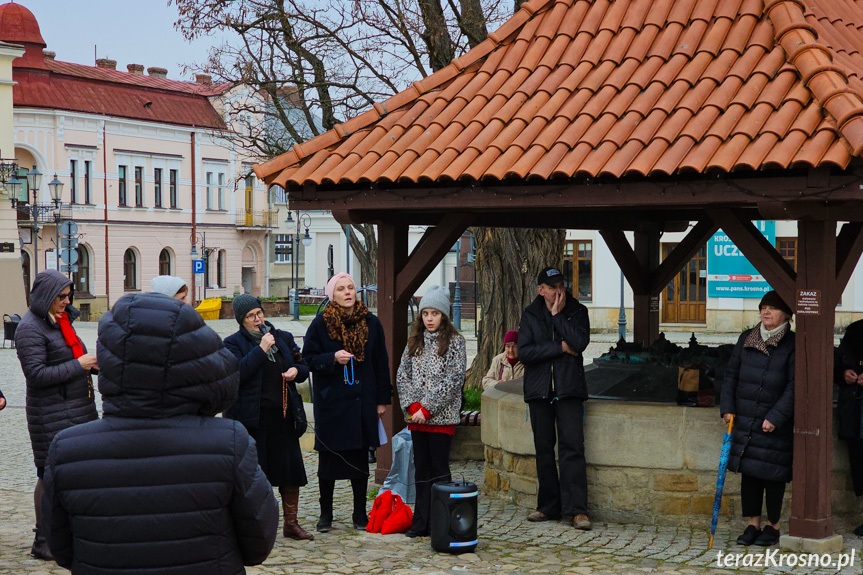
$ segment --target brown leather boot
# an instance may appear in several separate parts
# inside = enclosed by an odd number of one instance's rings
[[[282,498],[283,514],[284,514],[283,537],[290,538],[296,540],[314,540],[314,535],[306,531],[299,525],[297,519],[298,511],[299,487],[281,487],[279,491]]]

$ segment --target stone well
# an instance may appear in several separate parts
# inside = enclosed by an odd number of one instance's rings
[[[600,400],[586,401],[585,440],[588,475],[590,516],[594,520],[709,527],[714,497],[720,447],[725,426],[721,422],[718,408],[679,407],[675,404]],[[534,447],[527,407],[523,400],[521,379],[502,383],[482,394],[482,439],[485,446],[485,490],[487,494],[512,500],[528,509],[535,508],[537,491]],[[863,521],[851,485],[844,443],[835,439],[832,499],[835,529],[840,532],[851,529]],[[740,477],[728,472],[721,514],[742,527],[740,516]],[[783,511],[783,524],[787,525],[791,493],[789,484]]]

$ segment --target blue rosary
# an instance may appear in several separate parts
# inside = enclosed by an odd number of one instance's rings
[[[355,385],[354,368],[354,360],[352,356],[350,359],[350,378],[348,372],[348,366],[346,363],[343,367],[344,373],[344,383],[347,385]]]

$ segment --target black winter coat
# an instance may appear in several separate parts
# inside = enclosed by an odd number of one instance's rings
[[[734,348],[726,369],[721,398],[721,414],[732,413],[735,417],[732,432],[732,443],[727,469],[761,479],[776,481],[790,482],[792,478],[794,389],[795,365],[795,334],[788,330],[775,346],[767,345],[769,355],[745,343],[751,334],[756,341],[761,342],[760,325],[743,332]],[[768,434],[763,431],[762,426],[765,419],[774,424],[777,428]]]
[[[104,399],[104,419],[59,432],[51,447],[44,477],[43,524],[54,559],[74,574],[123,575],[134,573],[156,573],[168,575],[232,575],[245,573],[244,566],[264,562],[274,544],[278,523],[278,510],[272,489],[257,464],[256,449],[245,428],[234,420],[210,417],[235,401],[238,385],[237,362],[193,308],[162,294],[145,293],[125,296],[100,320],[98,350],[102,370],[98,383]]]
[[[856,439],[863,438],[863,429],[861,429],[861,413],[863,406],[863,386],[846,384],[844,378],[844,372],[850,369],[858,374],[863,373],[863,320],[859,320],[848,326],[836,352],[834,368],[835,374],[835,382],[839,390],[837,406],[838,424],[838,434],[840,439]]]
[[[561,399],[575,398],[588,399],[582,353],[586,349],[590,338],[590,328],[587,308],[567,293],[565,307],[555,316],[549,315],[543,296],[538,296],[523,312],[519,328],[518,347],[519,360],[524,364],[524,401],[549,400],[555,396]],[[570,348],[579,353],[578,357],[562,352],[562,343],[564,339]],[[546,324],[542,314],[547,314],[552,326]]]
[[[28,427],[36,468],[44,468],[51,441],[59,431],[81,423],[92,421],[98,418],[90,375],[73,356],[72,350],[66,342],[58,324],[49,320],[49,311],[54,300],[59,293],[73,282],[56,270],[47,270],[38,274],[31,291],[29,310],[19,324],[15,336],[17,353],[26,381],[26,408]],[[71,323],[80,316],[80,312],[71,305],[74,295],[73,290],[65,312]]]
[[[235,356],[239,363],[240,385],[237,400],[223,415],[228,418],[240,421],[248,429],[255,429],[259,426],[261,395],[262,385],[278,385],[281,389],[281,380],[273,382],[263,382],[263,366],[268,360],[267,355],[260,346],[242,326],[241,329],[224,340],[225,347]],[[299,372],[293,384],[305,382],[309,374],[309,368],[305,361],[294,362],[293,350],[300,351],[291,333],[276,329],[269,322],[265,322],[274,336],[277,346],[284,361],[286,371],[291,367],[296,367]]]
[[[313,402],[315,425],[315,450],[335,452],[379,447],[377,405],[389,405],[392,400],[392,387],[385,340],[382,325],[377,317],[370,313],[367,317],[369,335],[366,343],[363,362],[354,361],[354,385],[345,384],[343,366],[335,362],[335,352],[345,348],[342,342],[330,339],[322,316],[317,316],[308,328],[304,338],[303,355],[313,374]]]

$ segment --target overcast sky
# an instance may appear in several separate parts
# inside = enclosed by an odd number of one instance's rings
[[[173,25],[177,18],[176,5],[167,6],[167,0],[15,0],[32,11],[38,22],[48,50],[55,51],[57,60],[94,66],[94,44],[99,58],[107,57],[117,61],[117,69],[125,71],[128,63],[142,64],[145,68],[155,66],[168,69],[168,79],[193,79],[191,75],[181,75],[181,65],[205,61],[209,46],[221,42],[213,38],[203,38],[191,44],[185,41],[180,33],[174,30]]]

